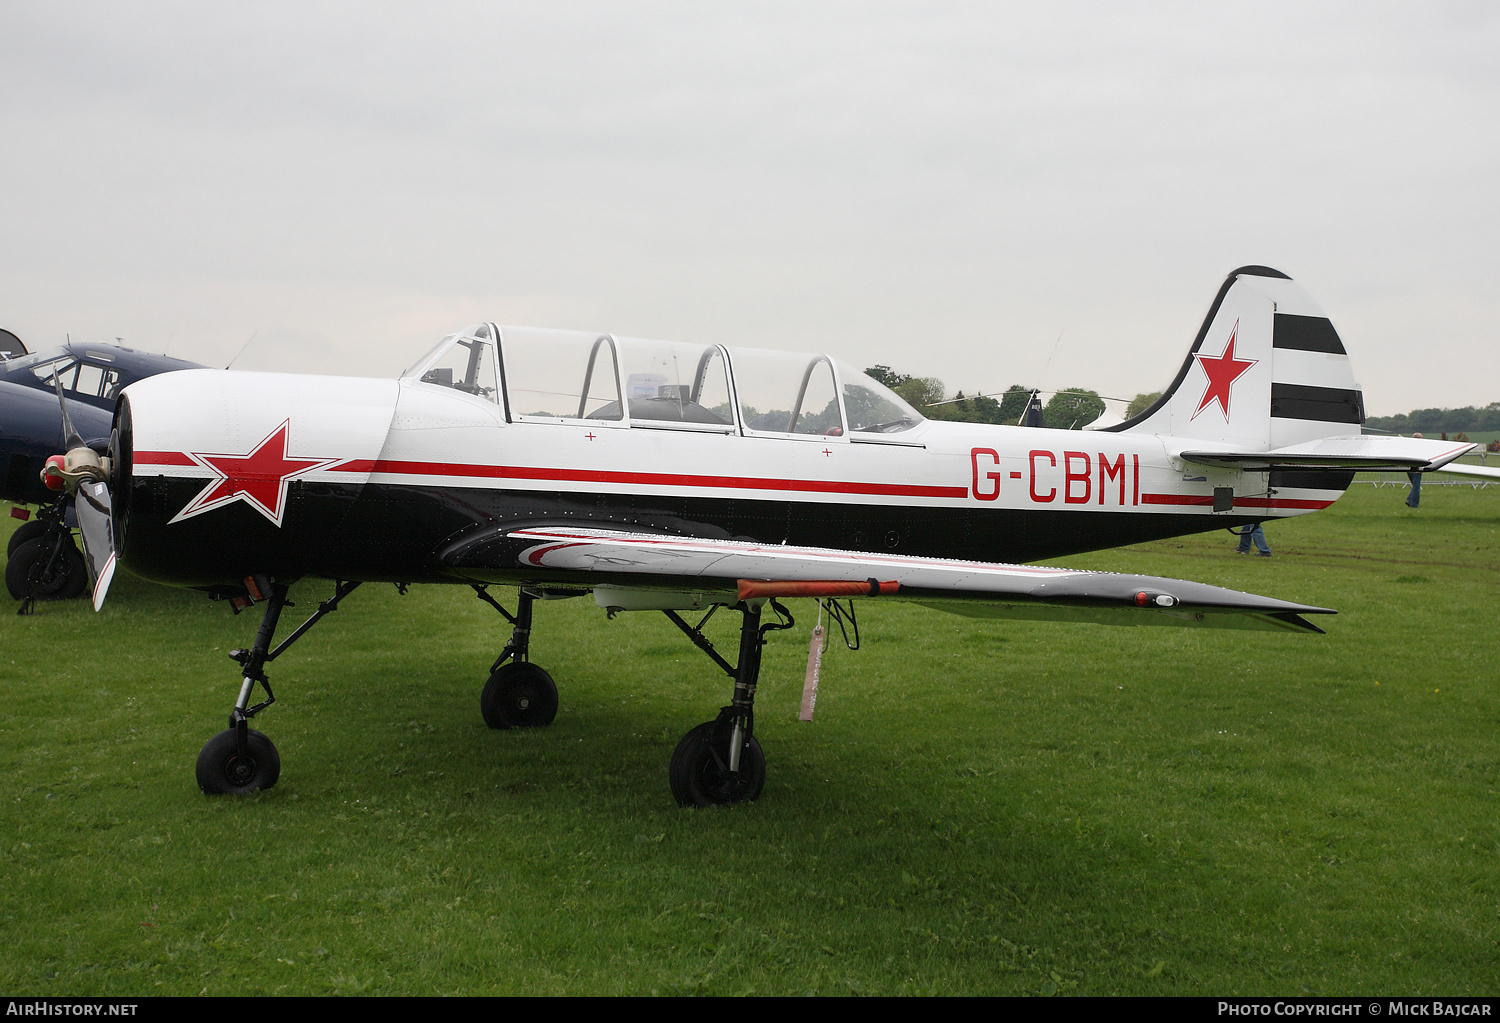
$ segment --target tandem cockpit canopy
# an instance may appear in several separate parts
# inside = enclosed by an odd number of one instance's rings
[[[584,332],[525,327],[500,327],[486,322],[444,338],[403,374],[403,378],[458,390],[501,406],[508,421],[565,423],[770,436],[811,436],[865,439],[908,431],[925,421],[919,413],[888,388],[845,362],[826,356],[631,338]]]

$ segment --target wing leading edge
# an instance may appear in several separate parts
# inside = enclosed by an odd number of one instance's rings
[[[873,579],[897,585],[875,587],[902,599],[965,616],[1082,622],[1117,625],[1169,625],[1322,633],[1303,615],[1336,613],[1330,610],[1189,581],[1157,577],[1023,565],[1006,565],[722,540],[699,539],[584,528],[527,528],[507,530],[504,545],[515,559],[510,565],[488,564],[488,569],[537,570],[576,582],[587,579],[610,585],[674,590],[695,587],[722,593],[724,603],[734,603],[741,579],[812,583],[843,581],[866,585]],[[461,571],[482,567],[452,552],[449,563]]]

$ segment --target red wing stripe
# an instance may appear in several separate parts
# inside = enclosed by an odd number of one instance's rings
[[[712,553],[775,557],[787,553],[787,549],[779,546],[756,544],[739,544],[729,541],[699,541],[689,538],[643,536],[602,536],[537,529],[522,529],[510,535],[521,539],[574,540],[580,545],[652,547],[656,546]],[[991,572],[997,569],[1024,575],[1066,575],[1076,571],[1071,569],[938,559],[924,559],[911,556],[892,556],[829,550],[818,550],[814,556],[825,561],[847,561],[859,564],[886,564],[898,566],[960,568]],[[560,544],[548,549],[560,549],[566,545]]]
[[[571,547],[584,546],[583,542],[559,543],[536,548],[527,553],[527,558],[533,565],[543,566],[542,559],[546,554]]]

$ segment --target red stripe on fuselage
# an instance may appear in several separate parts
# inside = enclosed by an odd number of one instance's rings
[[[703,488],[741,489],[963,499],[968,497],[967,487],[852,482],[825,480],[805,480],[695,475],[540,467],[499,466],[474,464],[380,460],[352,460],[325,471],[421,476],[606,483],[634,486],[669,486]],[[198,464],[184,454],[173,452],[138,452],[134,459],[137,464],[192,466]]]
[[[497,466],[471,464],[382,460],[352,460],[324,471],[400,475],[603,483],[639,486],[665,486],[806,492],[963,499],[970,495],[967,487],[714,476],[540,467]],[[1332,500],[1322,500],[1245,497],[1235,499],[1235,507],[1317,510],[1331,506]],[[185,453],[162,451],[135,451],[134,464],[195,467],[199,464]],[[1142,505],[1212,506],[1212,495],[1140,494]]]
[[[190,466],[195,467],[199,464],[185,453],[173,452],[145,451],[135,451],[132,457],[133,463],[139,465],[157,465]]]
[[[1331,506],[1334,502],[1329,500],[1295,499],[1251,497],[1236,497],[1234,501],[1234,507],[1276,508],[1318,510]],[[1142,494],[1140,500],[1145,505],[1202,506],[1213,506],[1214,498],[1210,495]]]

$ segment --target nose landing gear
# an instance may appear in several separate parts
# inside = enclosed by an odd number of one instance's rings
[[[278,750],[267,736],[248,727],[249,720],[276,701],[263,666],[280,655],[326,614],[336,609],[340,601],[361,584],[357,582],[336,582],[334,597],[319,604],[318,609],[273,651],[270,646],[283,609],[294,605],[287,599],[288,585],[252,576],[244,581],[249,597],[235,597],[236,606],[266,599],[262,621],[250,650],[232,650],[229,655],[244,667],[240,693],[229,717],[229,727],[212,738],[201,750],[196,765],[196,779],[201,790],[207,795],[246,795],[274,786],[279,779],[280,763]],[[267,699],[251,707],[250,700],[257,683],[266,690]]]

